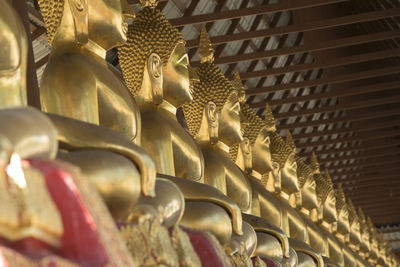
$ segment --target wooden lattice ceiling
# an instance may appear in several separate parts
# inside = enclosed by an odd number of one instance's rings
[[[400,90],[400,2],[395,0],[203,0],[172,0],[160,1],[159,8],[163,9],[170,21],[182,31],[187,41],[188,52],[193,66],[198,66],[197,48],[200,26],[205,25],[211,36],[215,51],[215,61],[230,79],[235,69],[239,69],[248,94],[247,101],[259,115],[263,114],[265,102],[271,104],[281,134],[286,135],[284,130],[290,129],[296,142],[298,153],[305,158],[310,156],[311,151],[315,151],[323,168],[328,168],[335,183],[342,182],[345,190],[356,205],[363,207],[366,213],[371,216],[376,224],[381,225],[400,223]],[[35,1],[30,0],[28,5],[32,41],[46,40],[45,27]],[[48,54],[35,55],[37,70],[47,63]],[[116,55],[111,51],[107,58],[113,65],[118,66]],[[137,8],[137,1],[131,0],[130,4]]]

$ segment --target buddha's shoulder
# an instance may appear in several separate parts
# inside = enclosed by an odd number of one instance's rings
[[[68,75],[74,74],[77,76],[83,76],[88,74],[93,73],[93,69],[98,63],[94,60],[76,53],[63,53],[61,54],[55,54],[50,57],[44,72],[44,76],[47,73],[55,73],[59,74],[64,73],[64,76],[68,77]]]

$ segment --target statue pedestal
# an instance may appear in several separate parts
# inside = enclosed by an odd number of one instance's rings
[[[75,262],[81,266],[132,266],[133,262],[128,252],[122,242],[112,219],[107,209],[97,193],[79,173],[75,168],[62,162],[38,159],[23,160],[23,167],[36,169],[43,175],[47,189],[61,216],[64,231],[61,237],[60,248],[55,248],[34,238],[27,238],[14,242],[0,240],[0,266],[32,266],[21,263],[25,261],[42,266],[59,266],[65,262],[70,262],[73,267]],[[13,255],[17,255],[15,259],[3,255]],[[42,265],[45,261],[50,265]],[[20,259],[21,264],[17,264]]]
[[[193,247],[200,259],[203,266],[214,266],[219,267],[226,266],[230,266],[229,260],[223,249],[215,237],[208,233],[193,229],[183,228],[183,229],[188,235],[190,240]]]

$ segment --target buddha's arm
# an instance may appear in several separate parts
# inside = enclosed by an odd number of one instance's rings
[[[9,108],[0,110],[0,135],[4,136],[11,143],[13,151],[18,154],[21,158],[39,157],[50,158],[54,158],[57,152],[57,132],[51,121],[41,112],[32,108],[24,107],[22,108]]]
[[[96,79],[90,69],[84,61],[76,55],[62,55],[50,60],[43,75],[40,90],[42,109],[47,112],[56,114],[76,119],[95,124],[99,124],[98,98],[97,89],[97,84]]]
[[[289,238],[289,243],[292,248],[297,252],[301,252],[310,256],[316,261],[318,267],[324,267],[324,262],[322,257],[321,254],[320,254],[313,249],[307,244],[305,242],[299,241],[295,239]]]
[[[304,242],[309,243],[309,238],[307,228],[307,226],[305,222],[299,214],[289,205],[286,206],[288,220],[290,235],[290,237]]]
[[[152,120],[145,115],[147,114],[143,114],[142,120],[141,145],[146,151],[154,161],[157,172],[158,173],[175,176],[174,159],[173,151],[172,147],[171,134],[169,130],[163,128],[162,124],[157,125],[157,121]]]
[[[282,248],[283,254],[285,257],[289,257],[289,242],[287,237],[282,230],[275,226],[271,224],[266,220],[260,217],[255,216],[246,214],[242,214],[243,218],[243,220],[250,224],[254,229],[257,232],[263,232],[274,236],[280,241]]]
[[[146,152],[119,133],[103,127],[75,120],[52,114],[47,114],[56,127],[58,132],[58,140],[61,147],[68,150],[99,149],[108,150],[124,156],[136,164],[141,173],[142,179],[141,181],[143,194],[147,196],[154,196],[154,192],[156,176],[156,170],[153,162]]]
[[[340,267],[341,265],[335,262],[331,259],[327,257],[323,257],[323,260],[325,264],[325,266],[332,267]]]
[[[241,175],[231,175],[229,172],[226,177],[227,191],[227,195],[235,201],[238,205],[241,208],[242,212],[250,213],[251,211],[252,188],[251,187],[249,182],[248,182],[246,177],[240,171],[239,174]]]
[[[183,179],[165,175],[158,175],[161,177],[165,178],[174,182],[179,188],[182,192],[186,201],[199,201],[210,202],[218,205],[222,207],[230,214],[232,219],[233,229],[237,234],[242,235],[242,214],[240,210],[236,204],[229,198],[223,194],[218,190],[210,186],[203,184]]]

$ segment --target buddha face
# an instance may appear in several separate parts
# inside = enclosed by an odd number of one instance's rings
[[[260,131],[258,135],[254,144],[252,152],[253,152],[253,169],[258,172],[262,174],[263,174],[272,170],[273,170],[273,165],[271,157],[270,148],[270,139],[267,128],[263,127]]]
[[[353,222],[350,227],[350,242],[353,244],[358,248],[361,242],[360,229],[360,224],[357,220]]]
[[[236,92],[232,92],[227,99],[227,100],[223,106],[220,115],[218,119],[219,124],[218,133],[219,139],[227,145],[230,146],[234,145],[234,144],[242,141],[243,139],[241,131],[240,118],[240,105],[238,100],[238,96]]]
[[[369,238],[370,240],[369,232],[365,230],[364,230],[361,235],[361,247],[362,251],[366,252],[370,250],[370,245]]]
[[[284,190],[289,195],[300,191],[299,188],[297,174],[297,164],[295,160],[295,154],[294,152],[289,155],[289,156],[285,163],[285,164],[281,170],[281,174],[282,190]]]
[[[89,39],[93,41],[104,49],[108,50],[125,42],[127,38],[127,33],[128,25],[126,21],[126,15],[129,14],[129,6],[126,0],[88,0],[88,27]]]
[[[339,212],[338,217],[338,232],[346,236],[347,235],[350,233],[349,216],[348,211],[346,207],[345,207]]]
[[[336,199],[333,191],[330,191],[324,203],[323,204],[323,219],[329,223],[333,223],[337,221],[338,219],[336,208]]]
[[[191,102],[193,98],[192,97],[190,90],[189,72],[188,69],[189,62],[185,47],[183,43],[178,43],[171,54],[166,66],[163,66],[163,89],[164,99],[176,107],[180,107],[184,104]]]
[[[25,84],[27,52],[27,42],[24,29],[21,22],[18,20],[19,16],[17,15],[9,4],[7,0],[0,0],[0,4],[2,7],[0,10],[0,46],[4,52],[0,54],[0,107],[9,106],[15,106],[26,105],[26,89]]]
[[[276,192],[274,193],[279,194],[281,191],[281,171],[277,162],[272,161],[272,169],[273,185],[273,192]]]
[[[251,171],[252,167],[252,148],[250,144],[250,142],[248,138],[243,138],[243,140],[240,144],[240,150],[242,154],[244,163],[244,169],[247,171]]]
[[[302,200],[302,204],[306,210],[311,210],[318,207],[318,204],[316,192],[316,184],[313,178],[309,177],[310,178],[307,178],[301,190]]]

